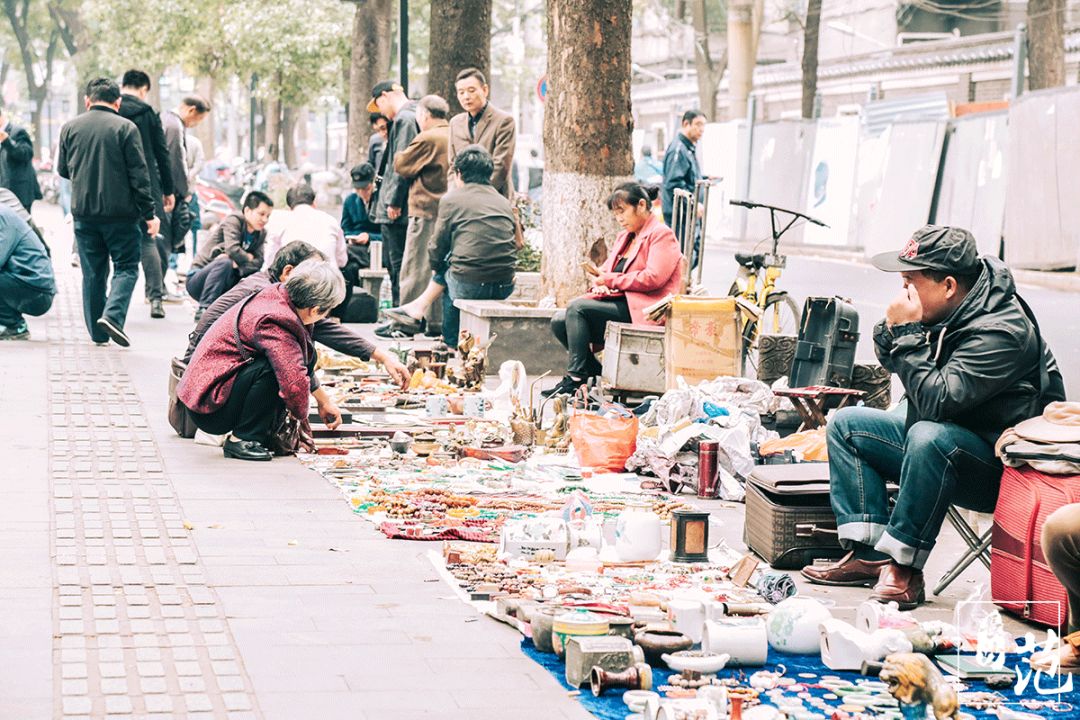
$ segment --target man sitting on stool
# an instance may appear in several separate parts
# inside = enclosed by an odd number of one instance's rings
[[[904,286],[873,331],[879,363],[900,378],[906,392],[904,404],[890,412],[861,407],[839,409],[827,429],[832,508],[837,518],[840,541],[850,552],[828,567],[808,566],[801,572],[811,582],[828,585],[875,585],[871,598],[909,609],[926,600],[922,569],[935,543],[948,508],[954,503],[981,512],[993,512],[1003,467],[994,452],[994,442],[1004,429],[1041,413],[1048,402],[1065,399],[1063,384],[1054,358],[1041,339],[1036,322],[1016,293],[1010,270],[995,257],[979,258],[974,237],[964,229],[929,225],[916,232],[902,251],[877,254],[871,262],[880,270],[900,273]],[[890,509],[886,483],[900,482],[895,506]]]

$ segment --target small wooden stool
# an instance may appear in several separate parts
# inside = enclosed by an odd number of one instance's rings
[[[829,410],[842,408],[853,400],[861,399],[866,394],[862,391],[824,386],[807,386],[809,387],[774,390],[775,395],[789,398],[795,407],[803,421],[798,431],[817,428],[825,425],[827,421],[825,415]]]

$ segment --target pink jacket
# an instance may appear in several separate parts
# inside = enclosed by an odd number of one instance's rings
[[[625,231],[619,235],[606,262],[601,269],[601,275],[607,287],[624,292],[634,325],[656,325],[645,317],[644,309],[671,294],[680,293],[682,283],[682,265],[683,257],[673,231],[654,216],[650,216],[640,231],[641,240],[629,258],[623,272],[615,273],[613,269],[618,257],[633,239],[631,233]]]
[[[236,314],[240,312],[239,334],[248,356],[266,356],[275,374],[279,387],[279,394],[290,413],[297,418],[307,417],[312,380],[309,370],[315,353],[309,328],[303,324],[292,305],[284,285],[279,283],[266,287],[245,304],[237,303],[217,320],[201,340],[177,388],[177,397],[190,411],[205,414],[219,410],[230,396],[236,375],[246,362],[236,343]]]

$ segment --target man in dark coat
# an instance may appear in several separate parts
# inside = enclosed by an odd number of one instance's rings
[[[33,142],[26,128],[14,125],[2,107],[0,107],[0,186],[12,190],[27,211],[31,208],[33,201],[42,197],[41,191],[32,162],[34,153]]]
[[[131,344],[123,330],[133,289],[137,280],[142,238],[144,234],[157,234],[161,222],[154,216],[154,201],[139,133],[135,125],[119,115],[121,95],[119,86],[109,78],[98,78],[88,83],[85,99],[87,112],[65,124],[61,130],[57,162],[57,174],[72,181],[72,211],[75,235],[83,272],[83,300],[85,321],[92,339],[100,345],[110,339],[125,348]],[[106,297],[106,286],[110,273],[110,258],[113,266],[111,285]]]
[[[995,257],[979,257],[973,236],[961,228],[928,225],[916,232],[903,249],[874,256],[873,264],[882,270],[901,274],[903,287],[873,331],[875,347],[881,366],[898,375],[905,391],[904,402],[893,412],[853,406],[839,410],[827,426],[831,505],[838,521],[839,540],[850,552],[834,565],[805,567],[802,574],[811,582],[828,585],[874,585],[872,599],[910,609],[926,599],[922,569],[934,545],[949,507],[954,504],[981,512],[993,512],[1003,467],[993,448],[1002,431],[1042,412],[1047,403],[1065,399],[1062,378],[1030,312],[1018,295],[1009,269]],[[897,482],[900,490],[891,504],[886,483]]]
[[[138,129],[143,147],[155,205],[155,214],[163,223],[173,207],[174,199],[173,180],[160,117],[151,105],[145,101],[151,86],[151,80],[147,73],[134,69],[126,72],[122,78],[120,115],[132,121]],[[151,301],[151,318],[165,318],[163,300],[165,295],[164,274],[171,248],[163,236],[159,233],[156,237],[147,235],[142,242],[141,262],[144,274],[146,297]]]

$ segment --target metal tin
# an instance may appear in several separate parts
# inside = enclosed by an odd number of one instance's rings
[[[697,494],[699,498],[708,499],[717,497],[718,487],[717,481],[718,475],[718,461],[719,441],[703,440],[699,442],[698,457],[699,461],[698,470],[698,481]]]

